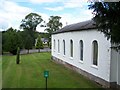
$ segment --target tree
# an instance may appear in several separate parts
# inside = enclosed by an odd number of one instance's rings
[[[119,18],[120,14],[120,2],[94,2],[89,5],[89,9],[93,9],[94,18],[93,19],[96,23],[97,28],[98,26],[98,30],[102,31],[108,39],[110,39],[112,43],[114,43],[119,46],[120,46],[120,16]]]
[[[36,47],[38,50],[39,53],[41,48],[42,50],[43,48],[43,42],[41,40],[40,34],[37,39]]]
[[[27,54],[28,52],[29,54],[29,49],[32,49],[33,44],[32,46],[33,38],[28,34],[25,39],[25,49],[27,49],[28,50]]]
[[[22,47],[21,40],[21,36],[19,35],[17,30],[12,28],[13,27],[10,28],[6,31],[2,33],[2,47],[3,51],[8,51],[13,54],[15,55],[17,52],[17,47],[23,48]]]
[[[20,60],[20,48],[18,46],[17,51],[17,55],[16,60],[16,64],[19,64]]]
[[[35,37],[34,34],[36,30],[36,28],[43,20],[41,16],[35,13],[32,13],[28,14],[26,17],[25,15],[25,19],[22,20],[20,27],[22,29],[25,31],[27,31],[28,34],[33,38],[34,42],[32,43],[34,46],[35,41]]]
[[[51,40],[51,36],[52,32],[53,32],[60,29],[61,27],[62,29],[62,23],[60,21],[61,17],[59,16],[50,16],[49,21],[46,26],[45,32],[46,30],[49,34],[48,35],[49,39],[49,43]]]

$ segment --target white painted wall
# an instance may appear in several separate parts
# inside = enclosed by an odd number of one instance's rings
[[[118,82],[116,83],[120,85],[120,51],[116,51],[116,50],[112,48],[111,53],[111,69],[110,67],[111,71],[110,69],[111,73],[110,71],[111,79],[110,77],[111,81],[112,82]]]
[[[117,84],[119,84],[120,86],[120,49],[119,51],[118,56],[118,60],[117,58],[118,62],[117,64],[118,68],[117,70],[118,74],[118,79]]]
[[[113,82],[117,82],[117,60],[118,56],[117,58],[117,53],[112,47],[111,52],[111,65],[110,70],[111,68],[110,73],[110,78],[111,76],[110,81]]]
[[[85,31],[80,31],[70,32],[55,34],[52,35],[52,56],[54,56],[79,68],[90,73],[103,79],[107,81],[110,81],[110,57],[111,59],[110,54],[111,53],[110,46],[111,46],[110,42],[106,39],[102,33],[97,31],[98,30],[83,30]],[[98,66],[96,67],[92,65],[92,42],[95,40],[97,40],[98,44]],[[82,40],[83,40],[84,48],[83,54],[84,54],[83,58],[83,62],[80,62],[79,57],[80,57],[79,54],[79,41]],[[70,42],[71,38],[73,41],[73,46],[74,48],[73,53],[74,51],[73,55],[73,58],[70,57]],[[63,40],[65,40],[66,51],[66,55],[63,55]],[[58,53],[58,38],[60,41],[60,53]],[[55,39],[56,47],[55,51],[53,45],[54,40]]]

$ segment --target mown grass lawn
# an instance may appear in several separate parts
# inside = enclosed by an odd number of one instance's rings
[[[48,84],[48,88],[101,88],[95,83],[90,81],[79,74],[71,70],[70,70],[62,65],[54,63],[50,58],[51,58],[51,54],[49,53],[33,53],[35,54],[22,55],[20,56],[21,62],[18,66],[16,63],[16,56],[3,56],[2,59],[2,87],[5,88],[45,88],[45,85],[44,70],[48,70],[49,72]]]

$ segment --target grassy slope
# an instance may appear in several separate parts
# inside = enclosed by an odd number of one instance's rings
[[[16,60],[16,56],[3,56],[2,64],[3,78],[3,88],[44,88],[45,86],[45,79],[43,75],[44,70],[49,70],[49,75],[50,73],[48,80],[48,87],[51,88],[98,88],[98,86],[94,83],[88,80],[82,76],[75,72],[68,69],[61,65],[55,63],[50,60],[51,56],[50,53],[34,53],[36,54],[22,55],[21,56],[21,62],[18,66],[15,61]]]

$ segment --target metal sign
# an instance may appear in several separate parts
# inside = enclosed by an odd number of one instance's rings
[[[44,71],[44,77],[47,78],[49,77],[49,71]]]
[[[49,71],[44,71],[44,76],[46,80],[46,90],[47,90],[47,79],[49,76]]]

